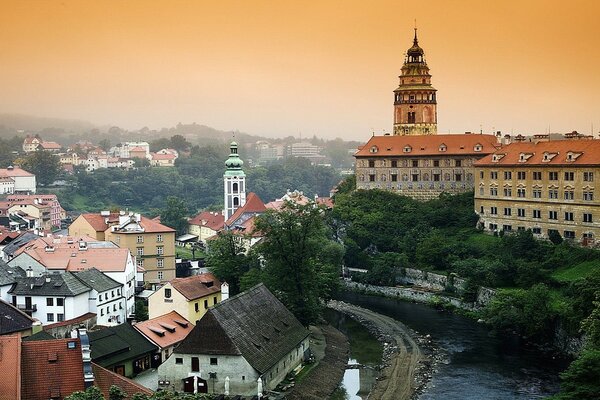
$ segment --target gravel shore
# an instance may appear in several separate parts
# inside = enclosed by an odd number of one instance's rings
[[[329,301],[328,307],[348,315],[366,327],[383,345],[383,354],[380,374],[374,387],[369,395],[368,400],[414,400],[424,391],[436,364],[440,361],[439,353],[428,336],[420,336],[397,320],[354,305],[338,301]]]

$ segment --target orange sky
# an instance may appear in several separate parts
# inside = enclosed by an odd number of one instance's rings
[[[397,86],[404,53],[411,44],[415,17],[418,23],[420,43],[425,52],[438,93],[438,124],[440,132],[486,131],[497,130],[525,134],[576,130],[590,134],[592,122],[596,133],[600,132],[600,2],[593,0],[513,0],[493,1],[471,0],[386,1],[318,0],[305,2],[278,0],[115,1],[111,0],[44,1],[0,0],[0,112],[17,112],[52,117],[76,118],[133,129],[145,126],[152,128],[195,122],[226,130],[237,130],[269,136],[301,135],[363,140],[372,134],[393,129],[393,91]]]

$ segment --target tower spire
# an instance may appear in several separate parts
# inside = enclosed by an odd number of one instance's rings
[[[414,46],[418,46],[417,29],[417,23],[415,18],[414,23],[414,37],[413,44]]]

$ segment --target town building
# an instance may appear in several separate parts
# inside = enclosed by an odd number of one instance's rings
[[[480,218],[480,226],[489,232],[512,231],[531,229],[536,236],[547,239],[553,230],[564,238],[576,241],[586,245],[595,245],[600,233],[600,195],[595,192],[595,182],[600,181],[600,140],[584,139],[570,139],[533,142],[520,142],[512,143],[485,157],[475,163],[475,210]]]
[[[221,283],[212,273],[207,273],[183,278],[176,278],[167,283],[148,297],[148,311],[150,319],[159,317],[173,311],[177,312],[194,325],[207,311],[212,306],[217,304],[222,301],[223,296]],[[227,298],[228,293],[228,287],[224,284],[227,288],[224,294]]]
[[[192,392],[207,392],[210,384],[210,392],[245,395],[257,394],[257,382],[260,378],[264,390],[273,390],[284,377],[301,363],[309,346],[309,332],[294,316],[262,283],[248,290],[210,308],[190,333],[158,369],[159,382],[169,381],[177,391]]]
[[[203,211],[191,218],[188,222],[188,233],[197,236],[198,240],[205,243],[208,238],[215,235],[224,228],[224,215],[220,212]]]
[[[381,189],[422,200],[426,200],[438,197],[442,193],[460,193],[473,190],[474,184],[474,162],[496,151],[500,146],[495,136],[486,134],[446,134],[438,135],[374,136],[355,153],[356,163],[356,189]]]
[[[60,227],[62,219],[66,218],[66,213],[60,204],[56,195],[54,194],[40,194],[20,195],[14,194],[6,197],[6,201],[12,204],[10,211],[15,207],[15,210],[21,210],[32,216],[38,216],[41,220],[41,224],[45,230],[51,230],[52,227]],[[49,219],[46,218],[47,210],[49,210]],[[29,212],[30,208],[32,212]]]
[[[423,49],[418,45],[417,30],[415,27],[413,46],[407,50],[405,60],[399,78],[400,82],[398,87],[394,92],[394,135],[433,135],[437,133],[437,107],[436,90],[431,84],[431,76],[425,58]]]
[[[6,176],[0,176],[0,195],[9,194],[10,194],[14,193],[15,185],[13,178]]]
[[[223,176],[224,182],[224,217],[225,221],[231,217],[237,209],[244,206],[246,202],[245,172],[242,169],[243,163],[238,153],[238,145],[235,141],[230,144],[230,154],[225,163],[227,168]]]
[[[151,152],[148,156],[151,166],[164,167],[175,167],[175,161],[179,156],[178,152],[174,149],[166,149],[162,149],[156,152],[157,153]]]
[[[144,279],[145,284],[149,286],[155,286],[174,279],[176,275],[175,260],[175,230],[156,221],[138,214],[124,212],[114,213],[103,211],[99,213],[89,213],[81,214],[69,227],[69,234],[73,236],[87,235],[102,241],[111,241],[121,248],[129,249],[134,256],[137,266],[145,270]]]
[[[57,152],[61,150],[61,144],[51,141],[44,141],[41,137],[37,135],[33,136],[27,135],[23,143],[23,150],[25,153],[29,153],[43,150],[53,152]]]
[[[151,319],[134,324],[133,327],[137,330],[153,344],[158,347],[158,352],[154,356],[152,362],[152,367],[155,368],[167,359],[172,354],[174,349],[191,331],[194,325],[174,310],[168,313]]]
[[[127,317],[128,305],[123,291],[123,285],[95,268],[90,269],[78,272],[74,276],[91,289],[89,300],[88,312],[96,314],[96,324],[103,326],[111,326],[126,322]],[[130,302],[135,300],[129,298]]]
[[[89,336],[91,352],[91,357],[93,362],[120,375],[128,377],[132,377],[146,370],[151,368],[153,357],[157,350],[157,347],[149,341],[139,332],[129,324],[125,323],[118,325],[88,332]]]
[[[36,193],[36,179],[35,175],[18,167],[10,166],[4,169],[0,169],[0,179],[5,178],[10,178],[14,182],[14,186],[11,193],[20,194],[32,194]]]
[[[23,337],[27,337],[41,330],[41,324],[25,313],[16,307],[1,299],[0,300],[0,336],[19,333]],[[0,276],[2,273],[0,270]]]

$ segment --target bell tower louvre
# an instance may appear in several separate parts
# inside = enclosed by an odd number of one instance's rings
[[[416,27],[412,47],[408,49],[399,78],[400,82],[398,87],[394,92],[394,135],[430,135],[437,134],[437,111],[436,90],[431,84],[431,77],[428,66],[425,60],[423,49],[418,45],[417,29]]]

